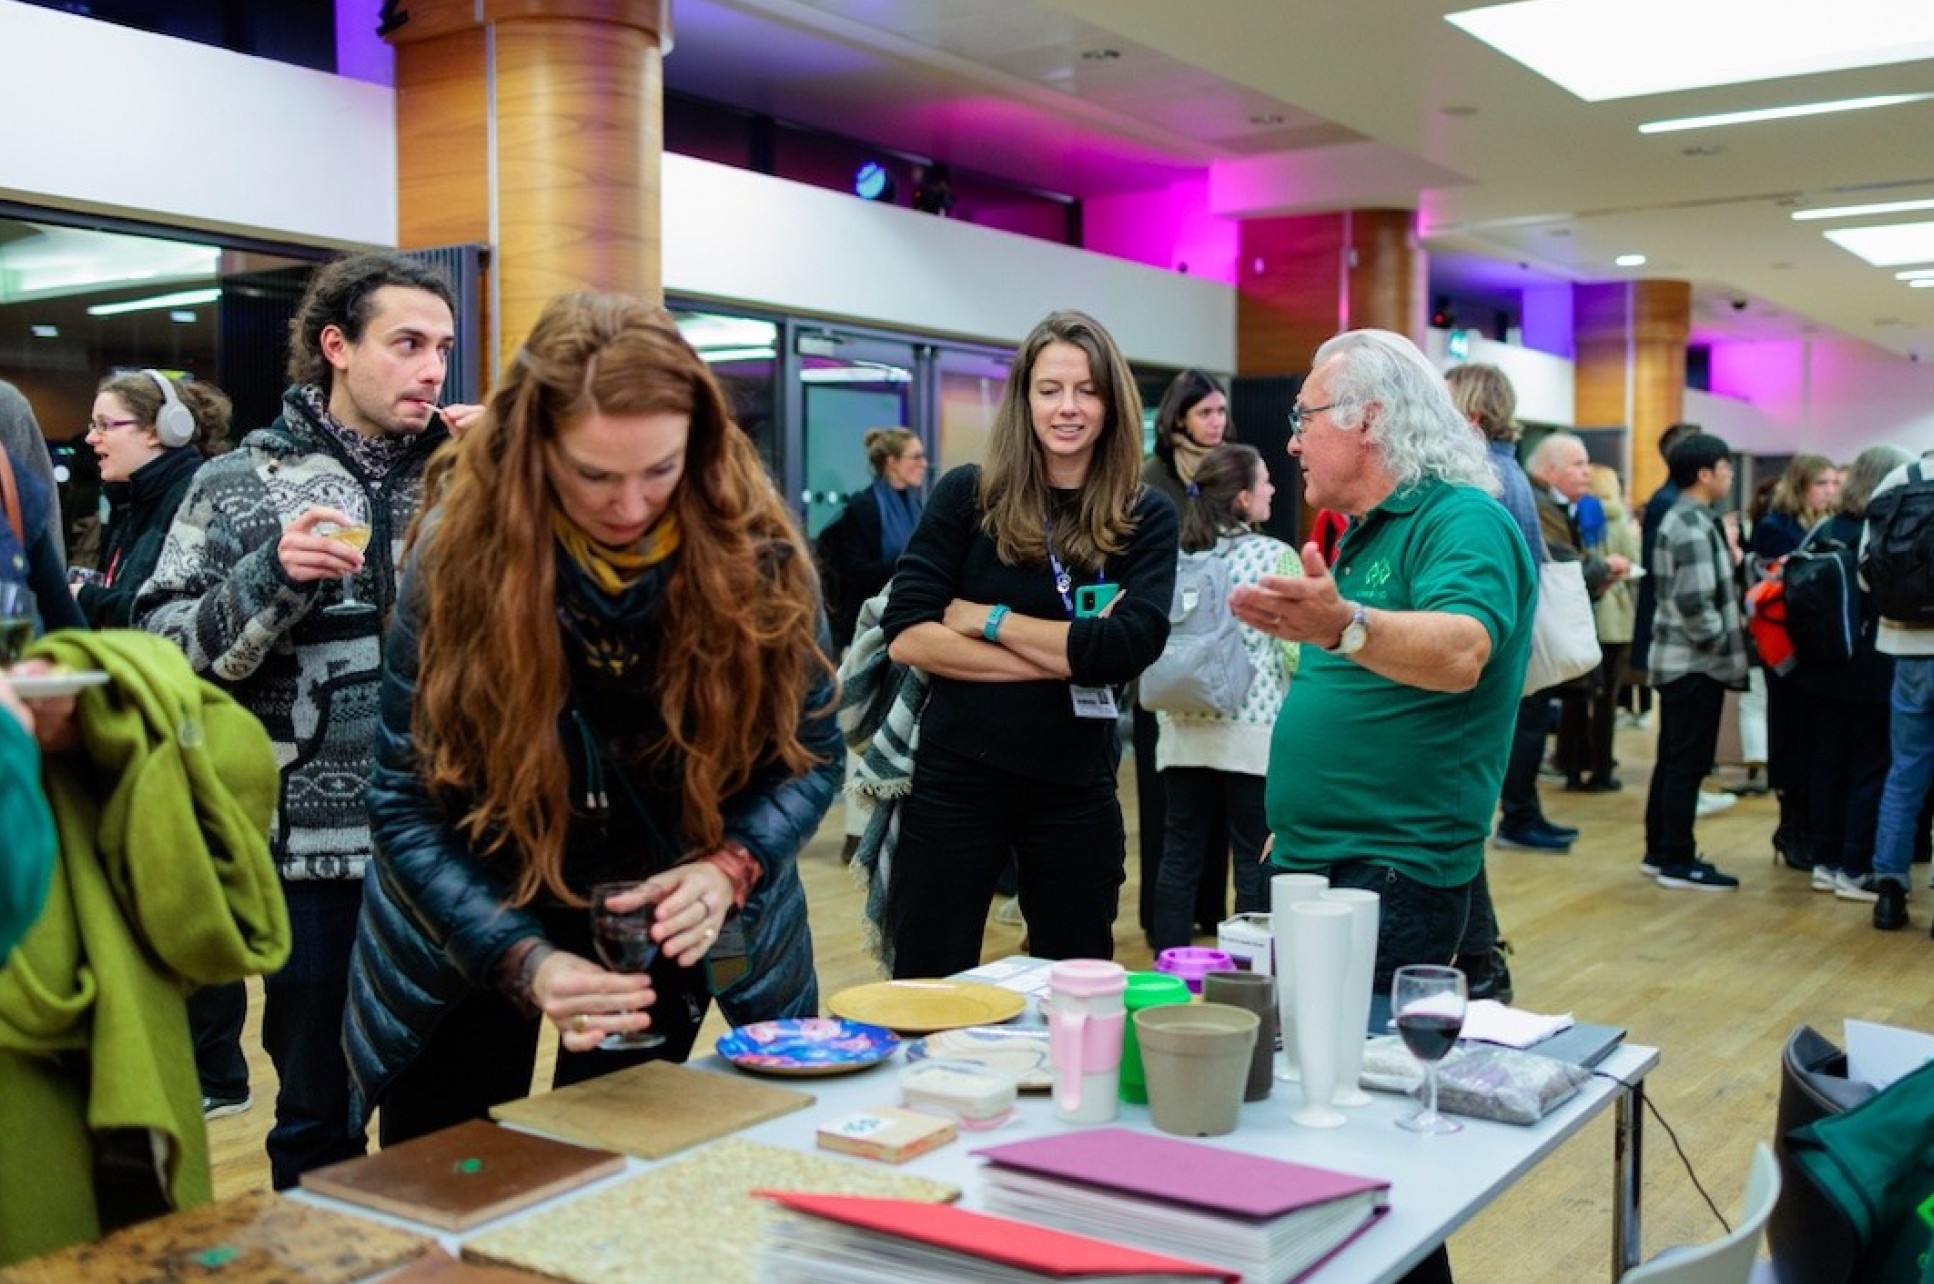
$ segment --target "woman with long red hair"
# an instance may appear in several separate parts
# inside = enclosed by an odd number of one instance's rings
[[[563,296],[548,307],[472,429],[433,465],[387,651],[371,810],[376,849],[356,945],[346,1037],[359,1111],[382,1107],[384,1145],[484,1114],[491,1104],[527,1094],[541,1017],[560,1032],[559,1083],[583,1079],[647,1058],[685,1059],[712,996],[734,1022],[816,1014],[818,993],[796,856],[828,807],[840,773],[832,678],[815,574],[795,525],[709,371],[662,310],[619,295]],[[609,970],[594,960],[587,901],[594,884],[641,881],[612,908],[647,914],[658,958],[640,973]],[[599,1051],[607,1037],[650,1030],[666,1040],[650,1053]]]

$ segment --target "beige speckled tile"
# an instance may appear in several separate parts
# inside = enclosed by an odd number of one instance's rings
[[[958,1187],[865,1163],[729,1138],[634,1179],[567,1201],[465,1242],[465,1258],[510,1265],[581,1284],[622,1284],[647,1278],[655,1284],[753,1284],[759,1236],[765,1220],[780,1215],[776,1207],[750,1192],[766,1188],[950,1202],[960,1195]]]

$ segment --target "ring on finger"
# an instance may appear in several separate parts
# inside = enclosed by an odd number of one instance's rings
[[[577,1033],[584,1033],[589,1027],[590,1022],[588,1015],[584,1013],[576,1013],[571,1020],[571,1029]]]

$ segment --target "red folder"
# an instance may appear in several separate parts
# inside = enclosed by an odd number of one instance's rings
[[[1387,1190],[1389,1182],[1245,1153],[1190,1141],[1160,1137],[1119,1128],[1079,1130],[975,1151],[993,1164],[1129,1196],[1260,1221],[1367,1192]]]
[[[1237,1284],[1241,1277],[1237,1272],[1113,1244],[1104,1241],[941,1204],[918,1203],[906,1200],[762,1190],[755,1192],[787,1208],[878,1233],[1038,1273],[1055,1279],[1080,1279],[1099,1276],[1179,1276]]]

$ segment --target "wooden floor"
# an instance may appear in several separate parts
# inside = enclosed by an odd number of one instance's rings
[[[1807,876],[1770,863],[1775,806],[1771,797],[1744,798],[1732,809],[1699,821],[1698,840],[1707,857],[1743,881],[1738,894],[1664,890],[1638,874],[1652,737],[1644,730],[1620,730],[1623,793],[1577,796],[1544,784],[1547,815],[1585,830],[1568,857],[1494,850],[1488,865],[1503,933],[1517,949],[1512,964],[1518,1006],[1626,1026],[1633,1040],[1663,1049],[1649,1092],[1705,1187],[1730,1219],[1738,1207],[1752,1145],[1771,1136],[1780,1045],[1796,1023],[1809,1022],[1837,1040],[1848,1016],[1934,1030],[1934,943],[1928,936],[1930,893],[1923,884],[1913,893],[1911,929],[1889,935],[1871,930],[1869,906],[1810,891]],[[1539,1284],[1610,1279],[1611,1126],[1608,1112],[1451,1240],[1452,1262],[1466,1284]],[[822,994],[877,977],[858,928],[859,894],[838,858],[841,828],[838,804],[801,861],[812,910]],[[1720,1234],[1663,1128],[1647,1118],[1644,1157],[1644,1245],[1647,1253]],[[210,1123],[218,1195],[267,1186],[261,1143],[272,1114],[273,1075],[259,1046],[259,990],[254,986],[247,1036],[257,1103],[250,1113]],[[1135,968],[1148,965],[1148,952],[1133,919],[1137,883],[1132,861],[1116,935],[1117,959]],[[1015,952],[1020,933],[989,923],[987,957]],[[1458,1181],[1455,1137],[1443,1139],[1445,1181]]]

